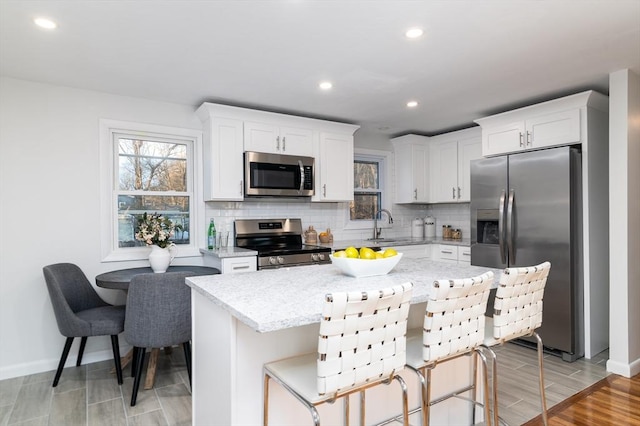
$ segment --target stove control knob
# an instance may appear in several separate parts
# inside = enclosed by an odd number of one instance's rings
[[[280,264],[284,264],[284,258],[280,256],[277,257],[277,262]]]
[[[324,261],[325,259],[325,255],[323,253],[320,253],[319,255],[318,253],[318,257],[320,261]]]
[[[312,255],[311,253],[311,257],[312,261],[318,261],[318,254],[313,253]]]
[[[275,256],[274,258],[273,256],[271,257],[269,257],[269,264],[274,265],[276,265],[278,261]]]

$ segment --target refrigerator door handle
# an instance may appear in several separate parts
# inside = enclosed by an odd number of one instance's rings
[[[509,256],[509,264],[514,266],[516,262],[515,257],[515,246],[513,238],[513,206],[515,198],[515,191],[510,189],[509,194],[507,212],[507,225],[506,223],[507,231],[507,244]]]
[[[506,257],[504,239],[504,210],[506,194],[504,189],[501,193],[499,204],[498,230],[499,238],[498,237],[499,242],[499,247],[501,258],[502,263],[506,265]]]

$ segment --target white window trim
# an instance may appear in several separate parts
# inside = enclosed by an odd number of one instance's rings
[[[149,247],[117,248],[117,231],[113,215],[115,211],[117,201],[114,196],[115,166],[117,160],[113,146],[113,139],[114,133],[124,133],[150,137],[176,138],[191,141],[192,147],[192,154],[190,159],[191,183],[193,196],[190,213],[191,224],[189,245],[175,245],[175,257],[188,257],[201,256],[199,249],[199,241],[204,238],[204,207],[201,184],[203,180],[202,164],[200,160],[202,156],[202,132],[190,129],[107,119],[100,119],[100,198],[101,202],[100,221],[101,262],[131,261],[147,259],[150,251]]]
[[[383,178],[381,181],[381,185],[384,190],[385,196],[383,199],[382,208],[386,209],[393,214],[391,198],[394,196],[391,192],[392,186],[392,172],[391,168],[393,163],[392,153],[388,151],[359,148],[354,147],[354,156],[363,157],[370,156],[376,158],[384,158],[384,163],[382,172]],[[350,212],[347,203],[347,208],[345,214],[345,230],[356,230],[373,229],[374,222],[373,219],[369,220],[362,220],[352,221],[350,218]],[[378,221],[378,228],[388,229],[392,227],[383,215],[383,219]]]

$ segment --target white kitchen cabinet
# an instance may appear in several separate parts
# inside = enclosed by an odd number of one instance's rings
[[[205,104],[197,110],[197,114],[203,122],[203,175],[204,201],[238,201],[243,199],[243,124],[241,120],[224,117],[224,110],[219,110],[213,106]]]
[[[431,185],[431,195],[430,199],[431,203],[448,202],[470,202],[470,161],[482,157],[482,149],[481,130],[478,126],[473,128],[441,135],[431,138],[430,143],[430,157],[429,178]]]
[[[353,176],[354,170],[353,162],[354,158],[353,133],[339,133],[321,132],[320,135],[316,152],[315,195],[312,197],[312,201],[326,202],[353,201]]]
[[[393,247],[398,253],[402,253],[403,258],[416,258],[431,259],[431,245],[427,244],[419,245],[393,246]]]
[[[480,119],[474,121],[482,126],[482,156],[489,156],[538,149],[548,147],[581,143],[587,136],[581,121],[586,120],[586,106],[593,92],[585,92],[511,111]],[[602,103],[599,98],[596,102]]]
[[[283,154],[305,156],[313,156],[313,130],[309,129],[283,126],[275,123],[267,123],[251,121],[246,121],[244,124],[244,150],[277,154]],[[295,117],[291,120],[295,123]]]
[[[430,190],[429,183],[429,151],[428,138],[423,136],[415,135],[406,135],[391,140],[394,149],[395,167],[395,203],[399,204],[412,203],[428,203]]]
[[[221,274],[230,274],[250,272],[257,271],[257,255],[241,256],[243,255],[235,255],[231,257],[226,257],[224,252],[220,255],[210,252],[201,251],[204,255],[204,262],[205,266],[214,267],[220,270]]]
[[[470,264],[471,255],[470,251],[470,247],[466,246],[460,246],[443,244],[433,245],[433,251],[432,256],[434,260],[445,262],[465,264]]]

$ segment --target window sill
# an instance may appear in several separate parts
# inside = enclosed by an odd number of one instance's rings
[[[109,254],[101,260],[102,263],[131,261],[142,260],[147,260],[150,253],[150,248],[142,247],[123,251],[117,251]],[[202,256],[198,248],[192,247],[178,247],[176,253],[175,258],[200,257]]]

